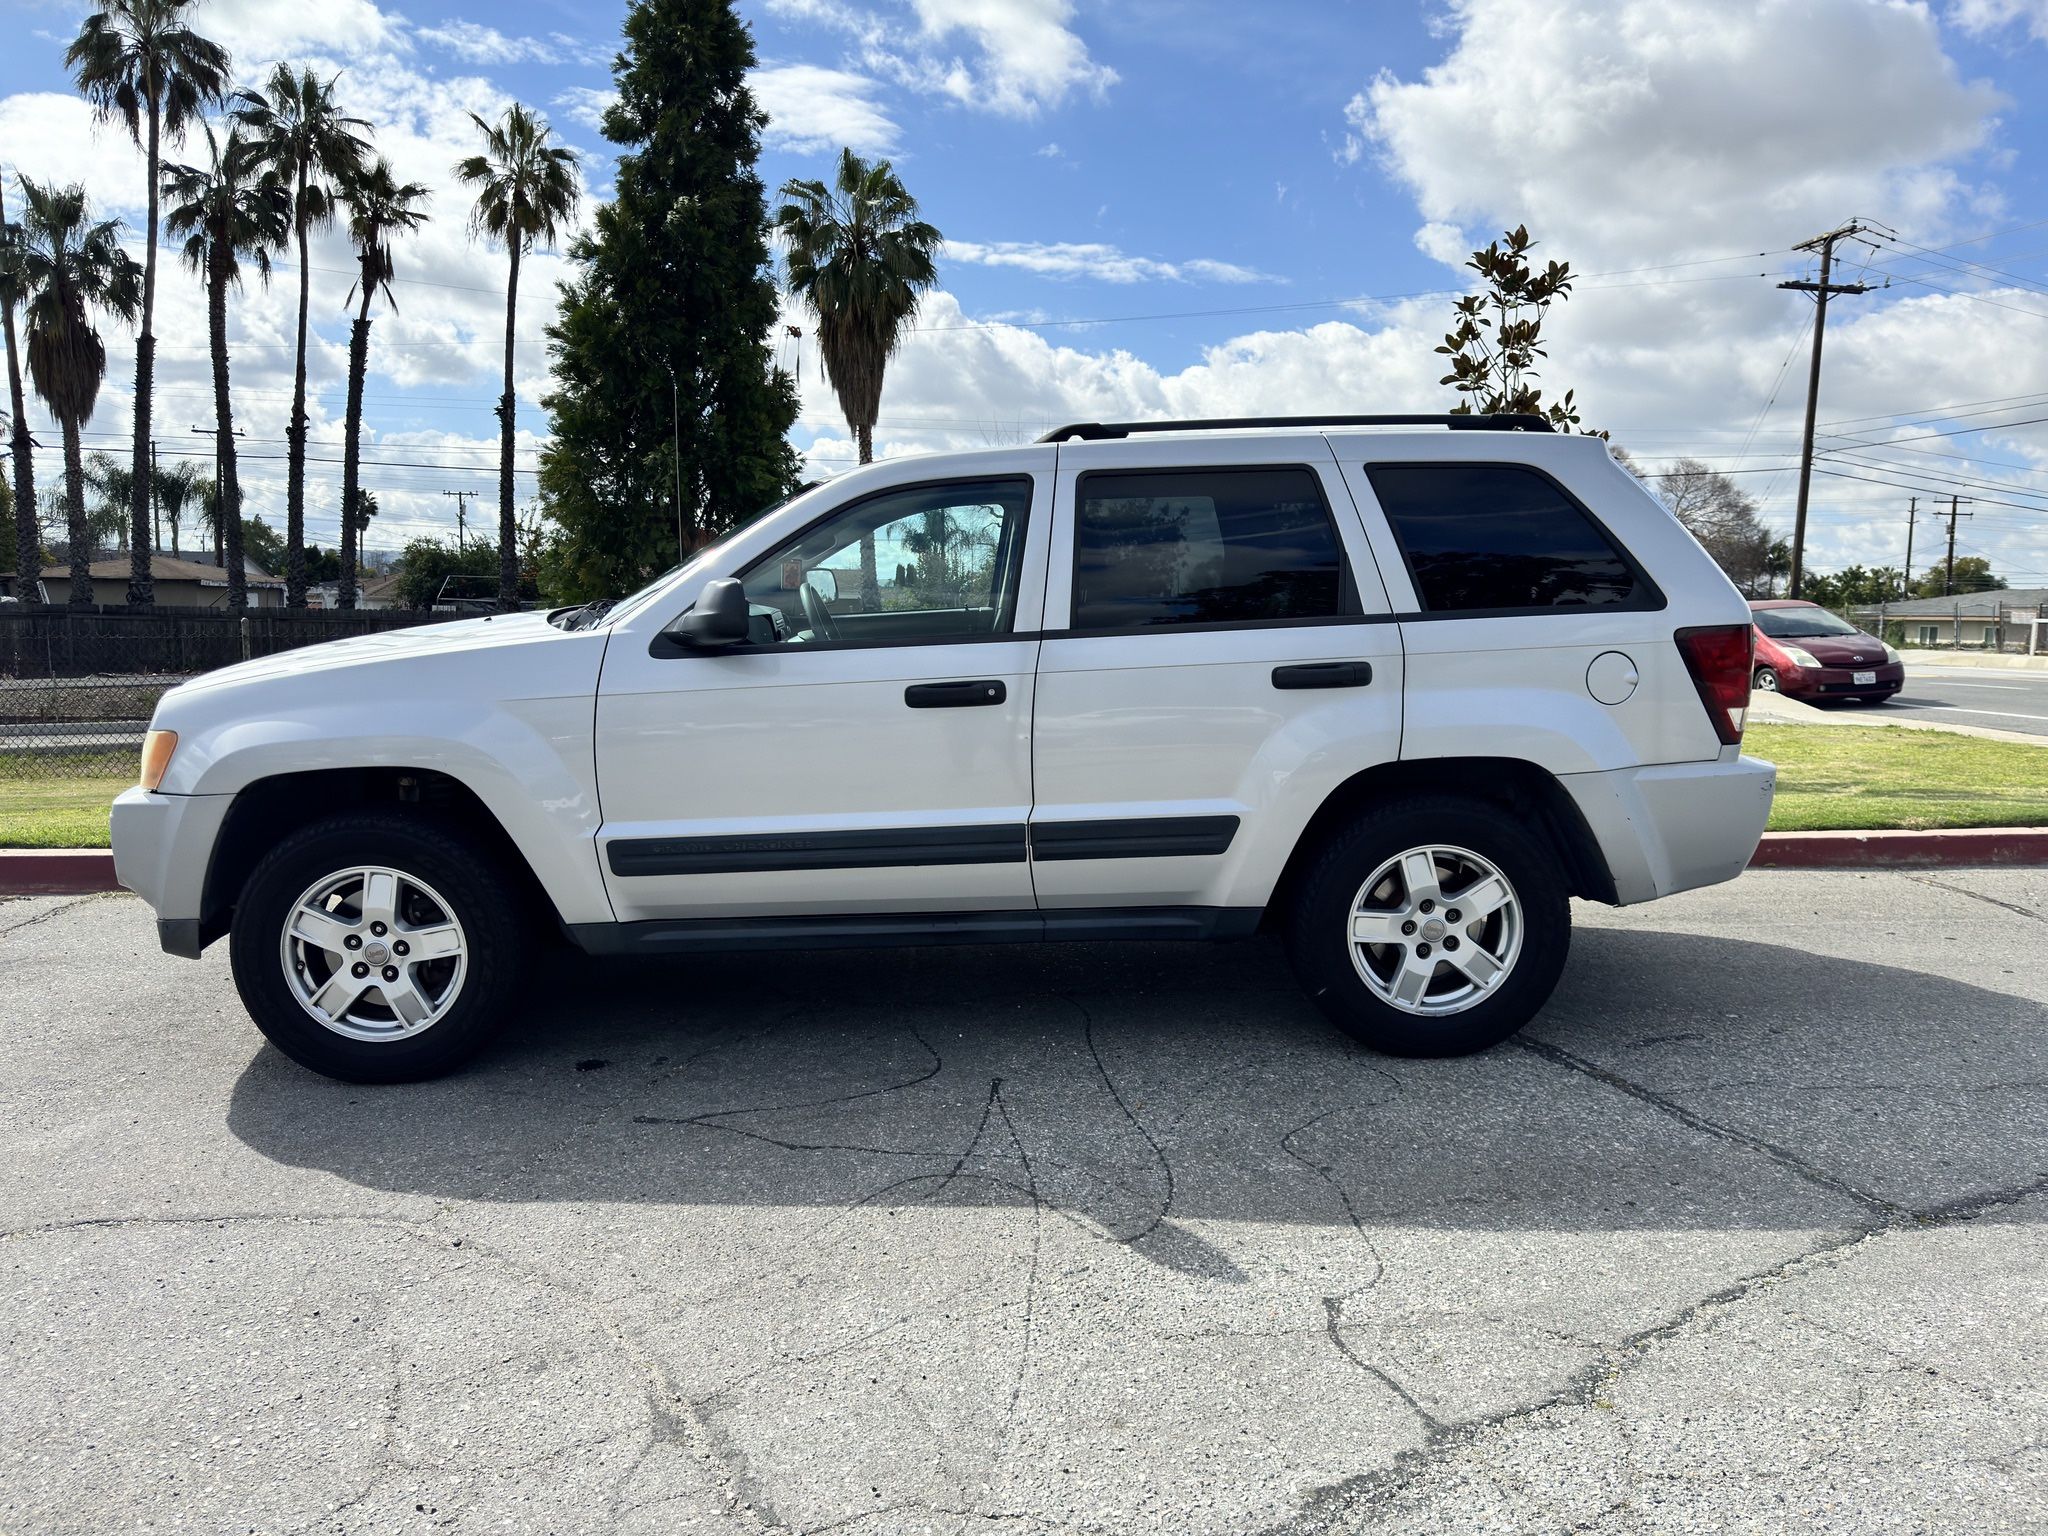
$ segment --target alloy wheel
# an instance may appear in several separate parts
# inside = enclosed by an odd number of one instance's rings
[[[445,1016],[461,992],[467,970],[468,941],[453,907],[427,883],[396,869],[372,865],[333,872],[310,885],[292,907],[281,936],[280,958],[287,984],[303,1009],[321,1025],[351,1039],[380,1042],[416,1036]]]
[[[1522,908],[1511,884],[1495,864],[1470,850],[1445,845],[1413,848],[1385,861],[1359,888],[1349,913],[1347,941],[1354,968],[1371,991],[1387,1004],[1410,1014],[1441,1016],[1464,1012],[1495,992],[1513,968],[1521,950],[1524,932]]]

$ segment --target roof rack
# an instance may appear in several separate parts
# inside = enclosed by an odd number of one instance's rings
[[[1545,417],[1529,413],[1492,414],[1389,414],[1234,418],[1114,423],[1077,423],[1060,426],[1036,440],[1041,443],[1113,440],[1144,433],[1239,430],[1273,428],[1312,428],[1378,426],[1440,426],[1450,430],[1553,432],[1553,427]]]

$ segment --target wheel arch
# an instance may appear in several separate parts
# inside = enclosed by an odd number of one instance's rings
[[[282,837],[307,824],[309,804],[324,812],[357,808],[400,809],[472,839],[513,876],[520,899],[537,915],[561,926],[561,915],[520,847],[482,798],[458,779],[440,770],[387,766],[291,771],[255,780],[236,793],[209,857],[203,893],[200,939],[202,946],[227,933],[239,895],[263,854]]]
[[[1534,825],[1558,856],[1571,894],[1611,905],[1620,904],[1616,883],[1594,834],[1568,791],[1551,772],[1523,759],[1480,757],[1406,759],[1379,764],[1357,773],[1334,788],[1304,826],[1265,906],[1267,924],[1280,922],[1309,863],[1338,827],[1365,810],[1408,795],[1457,795],[1500,807]]]

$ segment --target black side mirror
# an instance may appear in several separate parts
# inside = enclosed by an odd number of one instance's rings
[[[722,578],[707,582],[694,607],[675,622],[670,631],[686,644],[704,647],[727,646],[749,639],[749,606],[743,585],[738,579]]]

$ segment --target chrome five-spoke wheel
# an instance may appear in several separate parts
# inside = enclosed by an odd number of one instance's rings
[[[1522,948],[1524,923],[1514,888],[1496,865],[1470,850],[1448,845],[1411,848],[1382,863],[1357,890],[1349,916],[1348,943],[1353,966],[1372,993],[1390,1006],[1410,1014],[1434,1016],[1462,1013],[1493,993],[1513,969]]]
[[[280,957],[286,983],[304,1011],[329,1030],[355,1040],[377,1042],[404,1039],[424,1031],[445,1016],[463,990],[469,949],[462,925],[450,904],[426,882],[393,868],[369,865],[333,872],[310,884],[292,907],[281,936]]]

